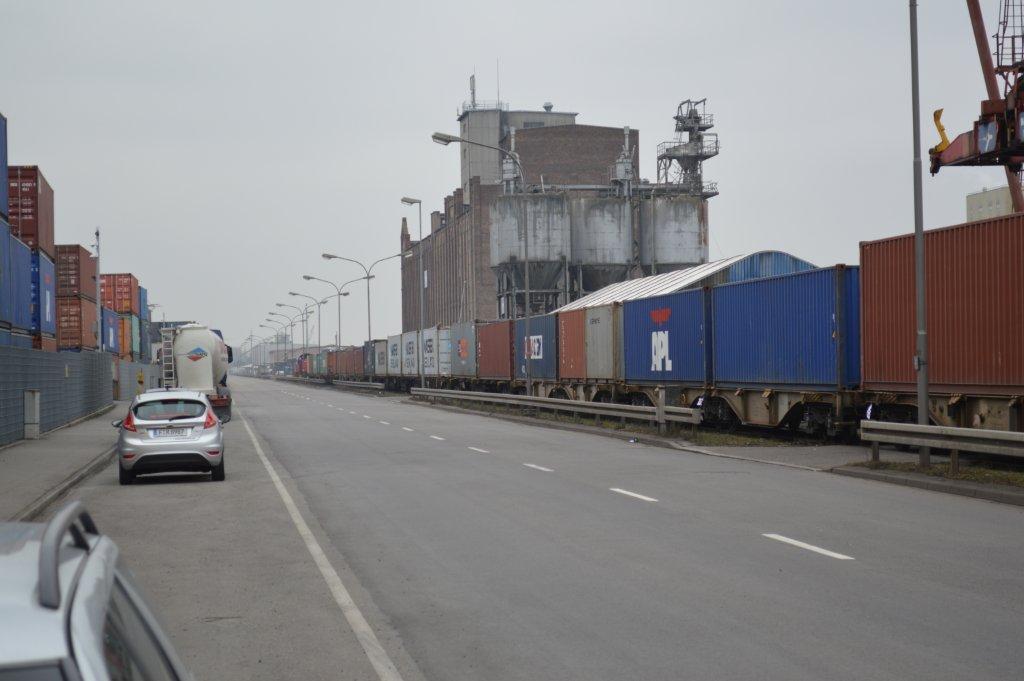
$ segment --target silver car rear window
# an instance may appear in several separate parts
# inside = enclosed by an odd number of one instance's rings
[[[206,410],[206,405],[201,401],[186,399],[169,399],[147,401],[137,404],[133,409],[135,417],[141,420],[164,420],[174,418],[190,418],[202,416]]]

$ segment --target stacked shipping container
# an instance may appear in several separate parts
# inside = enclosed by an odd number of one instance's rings
[[[13,166],[7,168],[8,173],[9,203],[9,223],[12,233],[30,248],[41,250],[51,258],[55,258],[54,239],[54,195],[52,189],[37,166]]]

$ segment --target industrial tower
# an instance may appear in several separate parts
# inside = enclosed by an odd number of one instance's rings
[[[675,185],[681,191],[705,199],[718,195],[717,184],[703,181],[702,164],[719,153],[718,134],[706,132],[714,126],[713,115],[706,113],[706,98],[699,100],[686,100],[680,103],[674,116],[676,139],[659,144],[657,151],[657,181],[659,185]]]

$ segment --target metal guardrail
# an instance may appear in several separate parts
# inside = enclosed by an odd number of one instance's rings
[[[323,379],[291,376],[275,376],[273,380],[284,380],[298,383],[328,386],[334,386],[372,390],[384,390],[385,386],[383,383],[358,381],[344,381],[336,380],[328,382]]]
[[[959,471],[959,452],[965,451],[994,454],[1024,458],[1024,433],[966,428],[863,420],[860,425],[860,439],[871,443],[870,461],[877,462],[880,456],[879,447],[881,443],[945,449],[950,451],[951,472]]]
[[[533,407],[558,411],[654,422],[662,429],[668,423],[700,424],[702,417],[702,409],[659,405],[652,407],[538,397],[497,393],[432,389],[411,388],[412,397],[437,398],[455,400],[501,404],[508,406]]]

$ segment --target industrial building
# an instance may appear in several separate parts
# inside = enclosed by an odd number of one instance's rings
[[[979,192],[968,194],[966,198],[966,221],[971,222],[1009,215],[1014,212],[1012,199],[1008,186],[991,189],[983,189]]]
[[[639,179],[639,132],[631,129],[577,124],[576,113],[555,112],[549,102],[539,111],[512,111],[501,102],[477,102],[471,88],[471,99],[462,106],[458,118],[462,138],[505,149],[519,156],[523,179],[500,152],[461,143],[462,185],[444,200],[444,210],[432,212],[421,243],[413,240],[406,220],[401,227],[401,248],[414,256],[402,259],[403,331],[478,319],[516,318],[526,310],[526,237],[529,241],[529,306],[534,314],[546,313],[614,282],[700,265],[708,260],[708,199],[717,194],[717,185],[703,180],[702,163],[719,152],[717,136],[707,131],[714,125],[703,100],[685,100],[674,115],[676,137],[657,146],[658,182]],[[419,320],[418,255],[423,248],[424,320]]]

